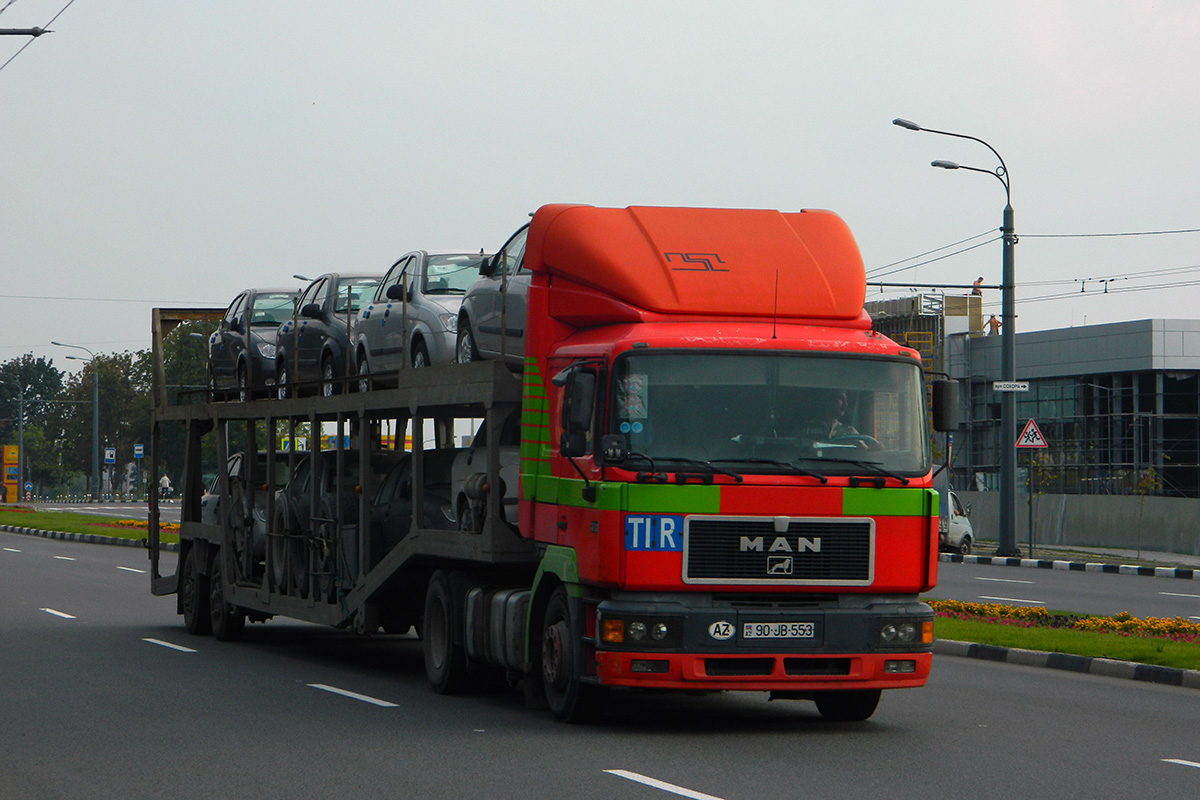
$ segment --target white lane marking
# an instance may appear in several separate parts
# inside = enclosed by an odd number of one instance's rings
[[[175,650],[180,652],[191,653],[198,652],[194,649],[178,645],[161,640],[152,638],[143,638],[143,641],[160,646]]]
[[[1198,768],[1200,768],[1200,763],[1197,762],[1179,759],[1162,759],[1163,762]]]
[[[68,561],[76,561],[76,559],[72,557],[61,556],[55,555],[57,556],[53,556],[54,559]]]
[[[22,551],[18,549],[6,547],[2,549],[7,552],[17,553],[21,553]]]
[[[1177,597],[1190,598],[1200,598],[1200,594],[1177,593],[1171,592],[1159,592],[1160,595],[1165,596]]]
[[[57,616],[66,619],[76,619],[75,615],[72,615],[49,608],[41,608],[41,610],[49,614]]]
[[[349,698],[358,700],[382,707],[389,708],[398,707],[397,704],[327,685],[321,684],[308,684],[308,686]]]
[[[986,596],[980,596],[980,599],[1004,602],[1027,603],[1037,605],[1045,605],[1044,601],[1040,601],[1024,599]]]
[[[121,566],[118,566],[117,569],[131,572],[140,574],[144,574],[145,570],[138,569]]]
[[[718,797],[689,789],[632,772],[624,770],[609,769],[604,772],[619,777],[694,800],[723,800]]]
[[[976,576],[975,580],[1006,583],[1023,584],[1032,584],[1035,582],[1029,580],[1009,579],[982,577]]]

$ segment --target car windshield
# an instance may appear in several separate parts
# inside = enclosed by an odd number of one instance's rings
[[[285,293],[273,294],[259,294],[254,298],[253,310],[250,322],[251,326],[270,326],[275,327],[292,318],[294,311],[294,295]]]
[[[369,304],[379,282],[380,278],[350,278],[338,280],[337,293],[334,312],[340,314],[344,314],[348,311],[355,312]],[[346,303],[349,297],[349,309]]]
[[[463,294],[479,274],[479,268],[486,254],[453,254],[429,256],[426,262],[425,282],[421,291],[425,294]]]
[[[709,471],[732,470],[739,473],[816,474],[924,474],[930,468],[929,441],[920,367],[911,360],[817,355],[784,352],[742,353],[699,351],[631,352],[617,359],[610,391],[607,433],[621,435],[628,455],[625,461],[640,470],[651,460],[655,470],[695,469],[699,464]]]

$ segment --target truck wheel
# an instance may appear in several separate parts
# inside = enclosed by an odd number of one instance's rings
[[[188,549],[181,567],[182,581],[179,592],[186,631],[194,635],[206,635],[212,632],[208,611],[209,581],[208,577],[200,574],[196,559],[194,546]]]
[[[972,549],[972,542],[970,537],[964,537],[960,542],[958,550],[959,550],[960,555],[965,556],[970,554]]]
[[[454,644],[454,619],[451,582],[446,572],[439,570],[432,575],[427,588],[422,627],[424,660],[427,677],[433,691],[439,694],[457,694],[468,688],[467,658],[464,647]]]
[[[877,707],[882,690],[874,690],[848,690],[823,692],[817,695],[815,702],[820,713],[826,721],[836,722],[863,721],[871,717]]]
[[[471,332],[469,323],[464,319],[460,321],[457,336],[456,357],[457,363],[464,364],[479,360],[478,352]]]
[[[607,687],[582,683],[578,678],[579,666],[576,662],[568,597],[564,587],[558,586],[551,595],[543,619],[541,643],[541,672],[547,704],[557,720],[570,723],[594,721],[603,714],[607,693]]]
[[[239,607],[226,602],[222,580],[223,568],[221,551],[217,550],[214,554],[210,571],[210,584],[209,601],[210,622],[214,638],[220,641],[236,641],[240,639],[246,622],[245,612]]]

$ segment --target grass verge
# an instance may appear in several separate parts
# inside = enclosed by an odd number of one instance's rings
[[[5,525],[80,534],[89,534],[134,540],[146,539],[148,533],[147,523],[130,519],[123,520],[99,515],[57,511],[39,511],[16,506],[0,506],[0,525]],[[178,535],[164,525],[160,533],[163,542],[178,542]]]
[[[1166,637],[1134,635],[1111,632],[1093,632],[1058,628],[1030,627],[994,622],[970,620],[939,616],[935,622],[935,638],[985,644],[1003,647],[1104,658],[1182,669],[1200,669],[1200,642],[1176,641]]]

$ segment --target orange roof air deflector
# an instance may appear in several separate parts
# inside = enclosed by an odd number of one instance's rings
[[[571,205],[543,206],[533,217],[526,255],[527,268],[566,278],[580,290],[571,306],[579,313],[579,302],[594,290],[615,308],[626,307],[618,316],[627,320],[635,308],[658,314],[852,321],[861,319],[865,294],[865,274],[858,248],[844,222],[835,213],[823,211],[781,212],[771,210],[634,207],[618,209]]]

